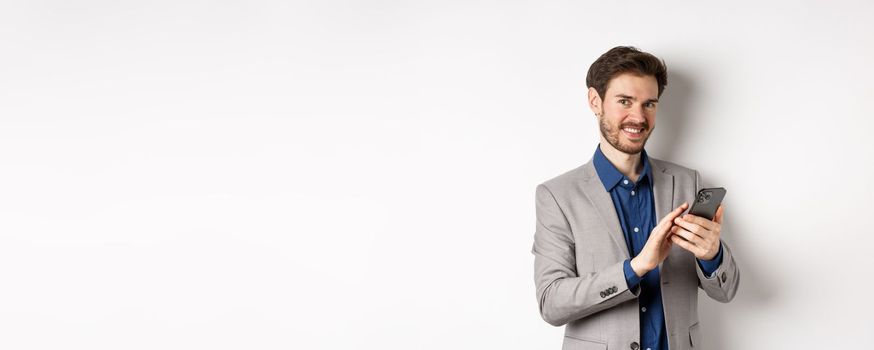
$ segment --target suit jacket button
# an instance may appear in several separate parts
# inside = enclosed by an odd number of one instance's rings
[[[640,348],[639,344],[637,342],[633,342],[630,344],[630,348],[633,350],[639,350]]]
[[[600,291],[600,295],[603,299],[604,298],[606,297],[606,293],[602,291],[601,293]]]

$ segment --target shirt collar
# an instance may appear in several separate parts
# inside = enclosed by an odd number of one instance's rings
[[[600,144],[599,144],[593,157],[593,162],[597,173],[606,190],[609,192],[625,177],[607,158],[600,149]],[[638,180],[638,184],[645,179],[652,179],[652,173],[647,154],[645,150],[641,150],[641,160],[644,166],[642,174]]]

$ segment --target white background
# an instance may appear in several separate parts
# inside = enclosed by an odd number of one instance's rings
[[[539,319],[533,281],[534,186],[590,159],[598,140],[595,118],[585,105],[585,71],[600,54],[616,45],[633,45],[664,58],[671,74],[648,149],[651,155],[701,170],[707,184],[727,187],[724,239],[732,244],[742,272],[740,291],[732,304],[722,304],[700,297],[706,349],[835,349],[868,347],[872,328],[871,266],[874,153],[872,133],[874,5],[866,1],[710,3],[539,1],[149,1],[41,1],[24,4],[3,1],[0,11],[0,320],[0,346],[4,349],[559,349],[563,332]]]

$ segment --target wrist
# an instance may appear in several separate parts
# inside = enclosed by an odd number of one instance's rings
[[[706,261],[712,261],[716,259],[721,251],[721,240],[713,252],[709,252],[700,258],[699,259],[699,260]]]
[[[638,277],[642,277],[653,268],[649,268],[644,264],[640,261],[638,257],[636,257],[632,259],[631,258],[630,265],[632,269]]]

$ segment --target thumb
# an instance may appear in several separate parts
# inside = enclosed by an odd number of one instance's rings
[[[722,224],[723,219],[724,207],[721,203],[714,217],[714,221],[717,223]]]

